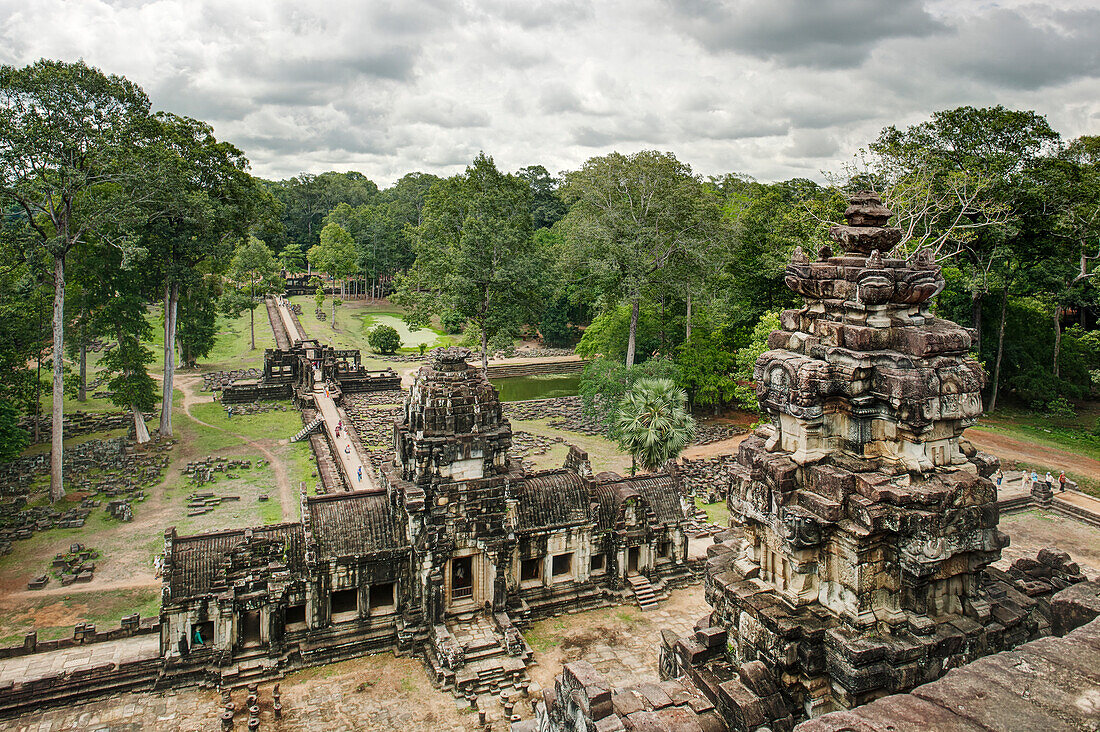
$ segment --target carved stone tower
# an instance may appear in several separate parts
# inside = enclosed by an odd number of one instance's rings
[[[794,719],[854,705],[935,679],[954,665],[1023,641],[1037,631],[1037,623],[1014,615],[1009,627],[990,613],[998,602],[984,582],[983,570],[998,557],[1008,538],[999,531],[995,488],[989,479],[997,460],[974,450],[961,434],[981,413],[982,368],[969,354],[970,331],[933,315],[929,304],[945,283],[928,249],[904,259],[885,255],[900,242],[901,230],[885,226],[891,214],[872,193],[853,196],[843,225],[830,228],[831,239],[845,251],[837,255],[827,245],[813,258],[797,248],[785,276],[786,285],[804,297],[804,306],[784,312],[753,372],[761,410],[770,422],[742,443],[727,501],[732,514],[743,519],[742,539],[727,536],[712,548],[707,575],[707,597],[715,610],[705,621],[728,636],[728,652],[717,661],[682,642],[666,649],[671,673],[688,669],[714,686],[730,685],[728,714],[738,715],[753,705],[757,694],[738,685],[765,667]],[[772,715],[776,730],[790,722]]]

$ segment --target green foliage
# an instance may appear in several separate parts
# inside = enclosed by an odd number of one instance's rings
[[[695,436],[695,423],[686,409],[686,394],[669,378],[643,378],[635,381],[624,395],[619,405],[615,421],[617,438],[621,448],[631,454],[632,460],[648,470],[657,470],[668,461],[676,458]]]
[[[326,295],[323,287],[318,284],[314,296],[315,306],[317,311],[322,311],[325,303]]]
[[[711,189],[703,185],[687,166],[670,153],[644,151],[628,156],[616,153],[588,160],[580,170],[567,173],[561,190],[564,199],[571,208],[557,226],[565,236],[568,269],[583,277],[608,304],[626,301],[637,310],[650,288],[664,286],[668,280],[695,270],[718,231],[718,210],[713,204]],[[635,353],[647,353],[640,345],[636,347],[636,333],[628,328],[625,360],[628,366],[635,363]]]
[[[571,308],[569,302],[565,297],[560,296],[553,300],[543,312],[539,330],[545,344],[552,347],[568,347],[577,341],[578,330],[570,324],[569,316]]]
[[[681,384],[686,388],[692,404],[709,405],[721,405],[734,397],[736,384],[733,375],[736,365],[736,353],[726,348],[719,337],[705,329],[694,329],[691,338],[677,349],[676,362],[680,369],[682,376]]]
[[[758,405],[753,378],[753,370],[758,357],[768,350],[768,337],[772,331],[779,329],[779,312],[764,313],[754,327],[749,343],[738,351],[735,358],[735,378],[734,397],[743,410],[758,412]]]
[[[378,352],[384,354],[392,354],[401,347],[401,340],[398,331],[394,328],[384,324],[380,324],[373,328],[368,335],[368,342],[373,349]]]
[[[220,278],[212,275],[199,278],[182,288],[178,306],[177,329],[177,341],[181,356],[181,363],[185,366],[194,366],[198,358],[208,357],[216,342],[218,331],[217,327],[218,305],[221,287]]]
[[[300,245],[295,242],[287,245],[280,253],[278,258],[283,269],[289,273],[298,273],[305,270],[306,256]]]
[[[29,441],[29,437],[26,431],[18,426],[19,410],[10,402],[6,400],[0,400],[0,462],[11,461],[18,457]]]
[[[585,358],[601,357],[624,362],[629,342],[629,328],[631,316],[631,305],[623,304],[596,317],[585,330],[576,348],[577,354]],[[640,307],[636,335],[636,363],[642,363],[659,348],[659,331],[658,312],[657,307],[647,304]]]
[[[597,358],[586,364],[578,388],[582,403],[582,410],[586,416],[599,422],[610,437],[616,437],[616,417],[619,405],[623,397],[637,380],[647,378],[662,378],[678,382],[682,377],[676,364],[669,358],[654,358],[628,369],[621,361],[605,358]]]
[[[457,334],[462,332],[466,322],[466,318],[454,311],[444,311],[440,317],[441,324],[445,332],[449,334]]]
[[[530,190],[524,179],[500,173],[490,157],[480,153],[463,175],[437,182],[429,191],[420,224],[412,231],[418,248],[415,266],[403,277],[399,277],[393,301],[407,308],[406,321],[413,325],[425,325],[432,315],[454,313],[470,322],[480,334],[483,363],[488,357],[488,343],[501,334],[514,333],[522,323],[529,321],[543,287],[541,280],[546,268],[536,259],[531,240]]]

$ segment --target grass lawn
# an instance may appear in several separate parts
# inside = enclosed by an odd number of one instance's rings
[[[359,349],[364,357],[364,363],[370,369],[372,363],[385,364],[385,357],[373,352],[367,340],[369,331],[378,324],[385,324],[395,328],[401,337],[402,345],[401,352],[418,352],[417,344],[424,343],[429,348],[454,344],[457,338],[444,333],[438,325],[411,332],[402,319],[402,312],[387,303],[370,303],[360,300],[346,301],[337,307],[337,326],[335,331],[331,324],[331,303],[327,303],[325,308],[326,320],[319,320],[315,313],[315,302],[311,296],[297,296],[290,298],[292,302],[301,305],[302,309],[299,320],[309,336],[338,348]]]
[[[160,590],[156,588],[138,588],[140,589],[92,591],[65,596],[44,596],[22,604],[18,607],[0,609],[0,633],[0,647],[21,643],[25,633],[38,630],[38,640],[49,640],[70,637],[77,622],[88,622],[95,623],[99,631],[117,628],[123,617],[135,613],[148,617],[158,615],[160,606]]]
[[[709,522],[716,525],[728,528],[730,516],[726,502],[705,503],[700,499],[696,497],[695,502],[696,507],[705,511]]]

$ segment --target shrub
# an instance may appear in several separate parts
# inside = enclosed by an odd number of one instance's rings
[[[384,324],[380,324],[371,330],[368,335],[368,342],[375,351],[385,354],[393,354],[401,345],[400,335],[395,328]]]

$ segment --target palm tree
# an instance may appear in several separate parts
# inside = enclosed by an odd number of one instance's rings
[[[620,402],[616,423],[618,441],[621,448],[632,455],[631,475],[635,474],[638,463],[646,470],[657,470],[669,460],[675,459],[695,436],[695,422],[686,409],[686,393],[668,378],[647,378],[636,381]]]

